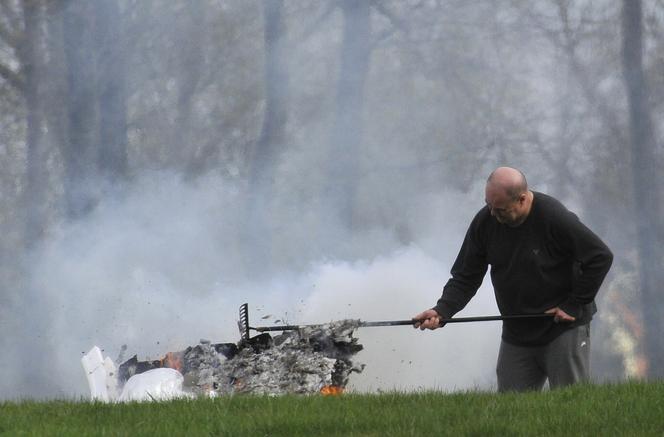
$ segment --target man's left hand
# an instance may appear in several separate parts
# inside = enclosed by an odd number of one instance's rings
[[[556,307],[546,311],[545,313],[550,314],[554,314],[554,322],[558,323],[559,322],[567,323],[576,321],[576,318],[571,316],[564,311],[558,307]]]

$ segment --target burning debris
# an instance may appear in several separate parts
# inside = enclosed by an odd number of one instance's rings
[[[255,337],[262,342],[256,347],[242,348],[233,359],[228,360],[213,373],[212,379],[221,383],[217,389],[222,393],[284,394],[289,393],[308,394],[319,393],[324,387],[333,386],[343,389],[347,384],[351,373],[361,373],[365,365],[353,363],[352,356],[363,348],[352,335],[357,326],[357,321],[345,320],[328,324],[286,332],[272,339],[267,333]]]
[[[117,372],[109,358],[103,360],[99,349],[95,347],[83,360],[83,365],[87,372],[93,398],[106,401],[140,399],[140,391],[135,380],[141,377],[155,386],[145,389],[144,399],[157,399],[151,393],[155,391],[184,396],[195,395],[205,395],[212,396],[238,393],[277,395],[293,393],[300,394],[337,394],[343,391],[349,380],[350,374],[362,372],[364,365],[353,362],[353,356],[363,348],[353,334],[360,322],[356,320],[344,320],[327,324],[301,327],[273,337],[266,333],[244,338],[238,344],[230,343],[213,344],[203,339],[199,344],[179,352],[169,352],[161,360],[139,361],[136,355],[118,366]],[[145,378],[145,375],[160,369],[175,369],[183,378],[173,378],[170,374],[168,384]]]

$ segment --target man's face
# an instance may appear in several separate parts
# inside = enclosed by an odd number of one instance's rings
[[[500,223],[508,226],[515,227],[521,224],[524,218],[524,204],[526,195],[522,194],[519,198],[515,199],[511,197],[501,188],[497,188],[488,183],[485,192],[485,201],[490,210],[491,215]]]

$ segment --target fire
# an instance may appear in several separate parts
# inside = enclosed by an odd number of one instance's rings
[[[327,386],[323,386],[320,390],[320,393],[324,396],[337,396],[342,394],[344,390],[343,387],[334,385],[325,385]]]
[[[234,387],[236,391],[242,391],[245,387],[245,383],[242,379],[238,378],[239,379],[234,379],[233,384]]]
[[[183,367],[182,358],[181,354],[172,352],[168,352],[160,361],[162,367],[171,368],[176,370],[182,372]]]

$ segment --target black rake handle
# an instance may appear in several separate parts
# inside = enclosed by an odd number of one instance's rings
[[[539,313],[537,314],[500,315],[488,316],[458,317],[459,318],[446,318],[440,319],[440,324],[472,322],[491,321],[496,321],[520,319],[547,318],[553,317],[555,314]],[[419,321],[414,319],[409,320],[388,321],[366,322],[360,322],[360,327],[369,327],[392,326],[412,325]]]
[[[552,318],[555,314],[540,313],[536,314],[501,315],[489,316],[464,317],[440,319],[440,324],[489,321],[513,320],[518,319]],[[246,318],[247,330],[251,329],[259,332],[296,330],[307,327],[315,327],[320,326],[323,324],[296,325],[271,326],[259,327],[254,327],[248,326],[248,318]],[[359,322],[358,327],[374,327],[415,325],[419,320],[412,319],[408,320],[379,321],[369,322]]]

